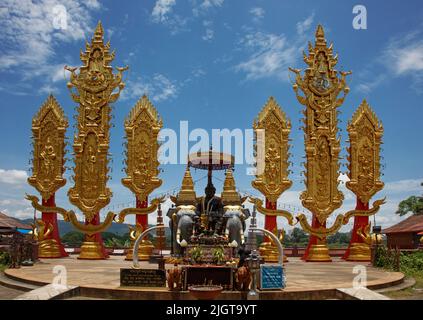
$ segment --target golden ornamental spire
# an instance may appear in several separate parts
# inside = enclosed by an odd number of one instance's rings
[[[127,68],[117,68],[118,73],[114,74],[110,63],[114,58],[114,53],[110,53],[110,43],[104,44],[103,39],[103,29],[100,21],[96,28],[90,44],[86,44],[85,52],[80,52],[80,58],[83,64],[79,69],[79,73],[76,73],[77,68],[64,67],[71,73],[68,85],[73,100],[78,103],[77,131],[75,135],[73,148],[75,155],[74,177],[75,185],[68,192],[70,202],[79,208],[84,214],[87,220],[91,221],[98,212],[109,203],[112,193],[106,185],[109,177],[108,158],[111,109],[110,104],[117,100],[124,85],[122,81],[122,73]]]
[[[349,170],[348,175],[351,180],[346,183],[346,187],[355,193],[362,203],[368,203],[372,196],[382,189],[384,184],[380,179],[380,148],[383,131],[383,126],[367,102],[364,100],[357,109],[348,125],[347,130],[349,134],[350,147],[348,148],[349,156]]]
[[[65,133],[68,126],[68,122],[61,107],[53,95],[50,95],[41,107],[38,112],[32,120],[33,143],[34,147],[32,164],[33,162],[32,176],[28,178],[28,183],[34,187],[41,194],[43,199],[47,200],[60,188],[66,184],[66,179],[62,178],[65,171]]]
[[[179,205],[186,205],[195,204],[196,200],[196,194],[194,188],[194,183],[191,175],[189,166],[187,166],[182,182],[182,185],[176,199],[176,204]]]
[[[306,160],[305,169],[305,178],[306,190],[301,195],[302,204],[316,216],[320,223],[324,223],[329,215],[336,209],[340,207],[344,198],[342,192],[338,190],[339,162],[340,142],[338,136],[338,129],[337,108],[342,105],[346,95],[349,91],[345,78],[351,72],[338,72],[335,68],[338,61],[337,56],[333,56],[333,44],[327,47],[323,28],[320,24],[317,28],[315,46],[309,45],[309,55],[304,54],[304,60],[308,67],[302,76],[300,69],[289,69],[297,75],[293,87],[297,97],[298,101],[306,107],[303,112],[305,116],[304,123]],[[300,95],[298,88],[302,91],[304,96]]]
[[[159,131],[162,127],[162,122],[156,110],[145,94],[136,104],[129,114],[125,121],[125,127],[127,143],[126,148],[126,171],[127,177],[122,179],[122,184],[127,187],[142,201],[155,189],[161,185],[163,181],[158,178],[159,170],[158,152],[159,144],[157,139]]]
[[[315,45],[318,46],[326,46],[326,41],[323,26],[319,24],[316,30],[315,37],[316,38]]]
[[[252,186],[261,192],[271,202],[276,202],[279,196],[292,185],[292,181],[288,179],[289,171],[289,135],[291,128],[291,123],[274,98],[270,97],[254,122],[253,127],[257,141],[261,131],[264,132],[264,142],[263,159],[258,159],[257,168],[261,167],[260,161],[264,162],[263,170],[259,170],[256,174],[256,179],[252,182]],[[256,150],[263,142],[256,141]]]
[[[225,179],[223,189],[221,196],[224,205],[241,205],[241,198],[239,194],[236,190],[235,180],[233,175],[232,168],[231,170],[230,168],[226,170]]]

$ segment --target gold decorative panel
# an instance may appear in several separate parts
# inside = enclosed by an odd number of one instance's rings
[[[288,160],[289,156],[289,135],[291,128],[291,124],[282,110],[273,97],[271,96],[254,122],[253,127],[257,139],[259,129],[264,131],[264,151],[263,157],[264,163],[263,172],[257,171],[256,179],[252,182],[252,186],[261,192],[270,202],[276,202],[279,196],[292,185],[292,181],[288,179],[289,172],[288,168],[289,164]]]
[[[338,131],[337,108],[341,106],[349,89],[344,78],[351,72],[339,72],[335,69],[338,59],[333,54],[333,48],[332,44],[328,47],[325,39],[323,27],[319,25],[316,32],[315,47],[310,42],[308,47],[309,55],[304,54],[304,60],[308,67],[302,75],[299,69],[289,69],[297,75],[293,87],[299,102],[307,108],[302,112],[305,116],[304,123],[306,159],[305,170],[305,178],[306,190],[301,195],[302,205],[315,214],[320,223],[324,223],[329,215],[343,204],[343,194],[338,189],[340,141],[337,135]],[[298,94],[298,88],[302,91],[304,96]],[[343,96],[339,97],[342,92]]]
[[[158,139],[158,134],[162,126],[162,122],[156,110],[145,94],[136,104],[125,121],[125,127],[127,143],[126,156],[126,171],[127,177],[122,179],[123,185],[127,187],[142,201],[155,189],[162,185],[162,180],[158,178],[159,171],[158,150],[159,146]]]
[[[84,214],[87,220],[91,221],[95,214],[109,203],[112,194],[107,185],[109,168],[108,167],[109,134],[111,114],[111,104],[117,100],[124,85],[122,81],[122,72],[128,68],[117,68],[118,73],[114,74],[110,63],[114,58],[114,52],[110,53],[110,42],[104,44],[103,37],[104,31],[99,21],[90,44],[86,43],[85,52],[80,52],[80,58],[83,64],[79,69],[79,73],[76,72],[77,68],[64,67],[71,72],[69,86],[73,100],[79,104],[78,111],[76,133],[74,139],[74,180],[75,184],[68,192],[70,202],[79,208]]]
[[[346,183],[346,187],[356,194],[362,203],[368,203],[372,196],[382,189],[384,184],[380,179],[380,148],[383,131],[383,127],[373,111],[364,99],[354,114],[348,125],[347,129],[349,136],[350,147],[348,148],[349,156],[349,170],[348,175],[351,180]]]
[[[66,184],[66,179],[63,179],[65,159],[65,134],[68,122],[61,107],[53,95],[50,95],[32,120],[33,146],[34,144],[33,159],[32,161],[33,165],[32,176],[28,178],[28,183],[37,189],[44,200],[48,200],[57,190]]]

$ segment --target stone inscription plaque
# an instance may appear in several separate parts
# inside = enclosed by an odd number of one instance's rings
[[[152,269],[132,269],[120,268],[120,286],[145,287],[165,287],[166,283],[166,275],[164,270]]]

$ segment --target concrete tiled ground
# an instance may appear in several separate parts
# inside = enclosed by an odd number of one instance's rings
[[[52,282],[54,278],[58,275],[53,272],[53,268],[58,265],[66,267],[67,281],[67,285],[97,288],[106,288],[115,289],[119,287],[120,283],[119,276],[121,267],[131,267],[132,262],[123,260],[123,257],[112,256],[109,260],[77,260],[74,256],[61,259],[46,259],[32,267],[23,267],[19,269],[12,269],[6,270],[6,273],[12,276],[45,285]],[[320,289],[341,288],[348,288],[352,286],[353,280],[358,274],[353,273],[353,268],[359,263],[349,262],[334,258],[332,263],[306,263],[297,258],[290,258],[288,263],[285,265],[287,277],[287,288],[283,291],[296,291]],[[366,267],[367,281],[368,286],[378,286],[388,282],[393,282],[399,280],[404,276],[400,273],[392,272],[388,272],[371,267],[368,263],[360,263]],[[144,262],[142,264],[142,268],[157,268],[157,265]],[[167,290],[165,288],[156,290]],[[172,265],[167,265],[167,267],[172,267]]]

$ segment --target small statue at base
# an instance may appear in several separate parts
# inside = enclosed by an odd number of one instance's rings
[[[182,269],[177,266],[179,265],[175,263],[173,268],[168,270],[167,271],[167,281],[169,290],[173,291],[175,290],[180,291],[182,288]]]
[[[251,281],[251,275],[248,267],[246,266],[241,266],[237,271],[235,275],[235,279],[237,287],[238,290],[243,291],[247,291],[249,288]]]
[[[23,242],[23,235],[17,232],[13,234],[10,245],[9,252],[11,259],[10,269],[11,268],[20,268],[22,260]]]

